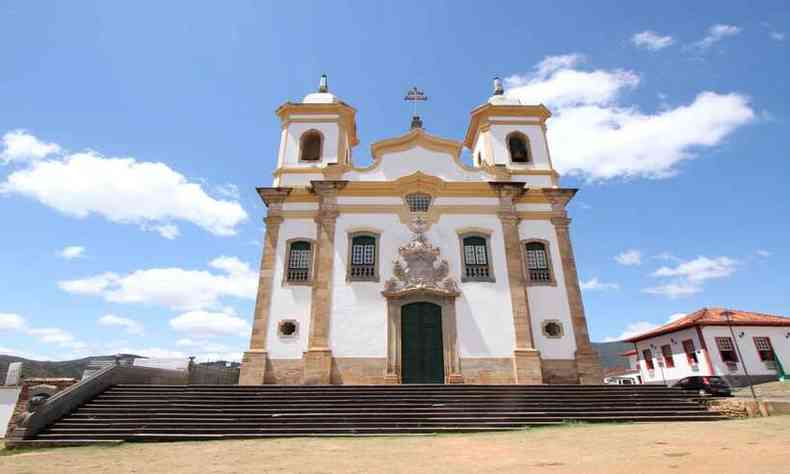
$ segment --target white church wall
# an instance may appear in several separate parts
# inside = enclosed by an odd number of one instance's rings
[[[386,323],[387,313],[386,300],[380,293],[386,280],[392,277],[392,262],[398,255],[398,248],[409,241],[411,233],[395,214],[342,214],[338,217],[336,229],[330,345],[336,357],[386,357]],[[456,301],[456,311],[459,353],[461,357],[511,357],[514,346],[513,322],[500,222],[494,215],[443,215],[426,234],[432,243],[440,248],[442,257],[448,261],[451,276],[458,281],[462,294]],[[471,222],[476,227],[491,231],[491,255],[496,283],[476,282],[460,283],[461,269],[461,251],[457,230],[469,227]],[[380,282],[346,282],[346,268],[348,256],[348,233],[356,230],[372,230],[380,233]]]
[[[300,359],[307,346],[307,338],[309,333],[311,286],[283,285],[287,247],[287,243],[290,239],[303,238],[314,240],[316,236],[315,230],[316,224],[312,219],[285,219],[280,226],[276,254],[272,293],[270,317],[267,330],[267,348],[269,357],[273,359]],[[278,321],[287,319],[298,321],[298,333],[296,337],[281,337],[277,335]]]
[[[285,173],[275,178],[273,186],[291,187],[302,186],[300,187],[309,186],[313,180],[323,180],[324,176],[319,170],[315,174],[311,173]]]
[[[382,156],[380,164],[370,171],[351,171],[344,174],[343,179],[350,180],[369,180],[373,181],[394,180],[404,176],[409,176],[419,171],[425,174],[439,177],[448,181],[484,181],[488,178],[484,172],[475,170],[467,171],[458,165],[451,154],[447,153],[434,151],[420,146],[415,146],[407,150],[391,153],[387,153]]]
[[[521,240],[533,238],[548,241],[552,267],[556,282],[556,286],[528,286],[528,292],[530,316],[536,348],[541,352],[541,356],[546,359],[574,359],[576,347],[563,271],[556,234],[553,224],[547,220],[522,220],[519,227],[519,231]],[[542,323],[546,320],[559,320],[563,326],[564,334],[562,338],[547,338],[542,331]]]

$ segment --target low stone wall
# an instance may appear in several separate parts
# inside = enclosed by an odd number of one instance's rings
[[[23,380],[20,388],[20,392],[14,409],[10,418],[6,432],[9,434],[13,432],[20,417],[27,409],[28,401],[34,396],[44,394],[50,397],[77,383],[77,380],[72,378],[32,378]]]
[[[515,384],[513,358],[461,358],[460,363],[460,371],[464,378],[464,384]]]
[[[548,384],[579,384],[579,378],[576,360],[572,359],[568,360],[554,359],[544,359],[542,363],[543,379],[543,383]],[[602,383],[602,379],[601,381],[597,383]]]
[[[52,396],[34,412],[28,412],[26,404],[22,405],[23,412],[12,418],[13,428],[9,430],[6,445],[9,449],[24,445],[26,440],[30,440],[52,423],[70,413],[83,404],[113,385],[122,384],[183,385],[187,383],[188,372],[153,368],[113,365],[100,370],[89,377],[77,383],[72,383]]]
[[[704,402],[708,409],[735,418],[741,418],[759,416],[790,415],[790,401],[776,400],[757,400],[746,398],[717,398],[707,400]]]

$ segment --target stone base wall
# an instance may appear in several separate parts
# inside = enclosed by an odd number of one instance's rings
[[[51,396],[77,383],[77,380],[72,378],[31,378],[23,380],[14,410],[8,424],[6,433],[9,434],[14,430],[17,421],[20,415],[27,410],[27,405],[30,398],[40,393],[44,393]]]
[[[292,385],[303,384],[303,359],[267,359],[266,364],[266,368],[264,382],[266,384],[277,384]]]
[[[578,384],[579,380],[576,361],[572,359],[567,360],[557,359],[543,359],[542,363],[543,377],[544,383],[549,384]]]
[[[384,384],[385,380],[386,358],[334,358],[331,373],[331,384]]]
[[[513,358],[461,358],[460,363],[461,372],[464,377],[464,383],[471,384],[515,384]]]

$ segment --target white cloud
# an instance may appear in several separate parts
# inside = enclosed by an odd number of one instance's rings
[[[78,258],[82,256],[85,250],[85,248],[81,246],[67,246],[58,252],[58,256],[67,260],[70,260]]]
[[[4,134],[2,140],[2,152],[0,152],[0,162],[7,163],[14,161],[19,162],[34,161],[42,159],[52,154],[58,153],[62,150],[57,144],[42,142],[34,136],[22,130],[14,130]]]
[[[614,257],[615,261],[621,265],[630,266],[641,265],[642,261],[642,256],[640,251],[635,249],[631,249],[625,251],[618,255]]]
[[[786,35],[782,32],[777,32],[775,31],[770,33],[770,37],[775,40],[778,41],[782,41],[784,40]]]
[[[668,322],[673,322],[686,316],[688,314],[686,313],[675,313],[671,315],[670,315],[668,319]]]
[[[628,324],[623,332],[618,336],[611,337],[607,337],[603,340],[606,342],[620,341],[649,331],[654,329],[659,326],[650,322],[642,321],[638,321],[633,323]]]
[[[222,297],[234,297],[246,299],[254,299],[257,292],[258,275],[245,263],[234,257],[221,256],[211,261],[208,265],[222,272],[218,274],[200,270],[188,270],[176,267],[139,270],[124,276],[109,272],[81,279],[58,282],[61,288],[70,293],[102,296],[106,301],[118,303],[141,303],[162,305],[177,310],[191,310],[217,307]]]
[[[651,51],[657,51],[667,47],[674,43],[674,39],[670,36],[662,36],[653,31],[647,30],[633,35],[631,40],[634,45],[638,47],[647,49]]]
[[[21,330],[25,328],[25,319],[21,316],[17,314],[11,313],[0,313],[0,331],[11,330]]]
[[[725,38],[737,35],[741,32],[741,28],[733,25],[721,24],[717,24],[708,28],[706,36],[701,40],[693,44],[692,47],[701,50],[705,50]]]
[[[137,161],[131,158],[105,157],[94,151],[89,150],[44,160],[49,153],[38,152],[39,159],[10,174],[0,186],[0,193],[18,194],[32,198],[66,215],[82,218],[95,214],[102,216],[111,222],[137,225],[144,230],[152,230],[169,239],[175,238],[180,232],[174,221],[190,222],[216,235],[235,235],[237,225],[247,219],[247,214],[237,201],[215,199],[208,195],[199,184],[192,182],[163,163]],[[11,155],[17,162],[21,152],[14,148]],[[39,141],[31,135],[25,135],[27,141]],[[57,145],[52,154],[61,149]],[[12,150],[7,147],[5,154]]]
[[[216,193],[222,196],[236,200],[240,200],[240,190],[235,184],[229,183],[228,183],[214,187]]]
[[[48,344],[53,344],[75,350],[81,350],[87,348],[86,344],[78,340],[70,333],[60,328],[50,327],[52,328],[42,328],[30,329],[26,332],[32,336],[37,338],[40,342]]]
[[[164,359],[184,359],[188,357],[184,352],[157,347],[139,348],[125,346],[119,347],[108,352],[115,354],[130,354],[149,358]]]
[[[582,290],[595,291],[603,291],[620,288],[619,284],[615,283],[610,283],[602,282],[596,277],[594,277],[589,280],[580,282],[580,286]]]
[[[663,178],[675,174],[678,163],[698,157],[699,149],[717,146],[737,128],[753,120],[755,115],[745,96],[734,93],[724,94],[708,91],[699,93],[691,103],[650,113],[644,113],[637,107],[622,100],[624,93],[637,87],[641,79],[636,72],[619,69],[583,70],[578,66],[582,59],[581,55],[565,55],[545,58],[530,74],[510,76],[506,80],[509,97],[517,98],[523,103],[543,103],[553,110],[548,132],[552,148],[553,162],[560,173],[584,176],[589,180],[602,180],[623,177]]]
[[[711,258],[700,256],[693,260],[684,262],[673,268],[664,266],[655,271],[651,276],[662,277],[682,277],[688,279],[689,282],[702,282],[709,279],[722,278],[726,277],[735,272],[736,261],[728,257],[723,257]]]
[[[121,317],[111,314],[107,314],[98,319],[98,324],[104,326],[115,326],[124,328],[127,333],[133,335],[144,335],[144,328],[142,324],[132,319]]]
[[[241,318],[223,313],[214,313],[203,311],[192,311],[180,315],[170,320],[170,325],[175,331],[183,332],[195,337],[209,337],[225,335],[235,335],[243,337],[249,336],[250,332],[250,327],[248,323]]]
[[[772,256],[772,254],[771,252],[764,249],[758,249],[756,252],[757,255],[761,257],[765,257],[766,258]]]
[[[646,293],[651,294],[666,296],[673,299],[698,293],[702,291],[701,286],[689,282],[681,280],[643,289],[642,291]]]

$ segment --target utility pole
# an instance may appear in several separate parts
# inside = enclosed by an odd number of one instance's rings
[[[746,362],[741,353],[731,322],[731,317],[733,313],[730,311],[725,311],[721,314],[726,317],[727,322],[736,350],[737,355],[739,359],[742,363],[744,372],[747,378],[748,383],[750,388],[753,399],[757,400],[756,392],[755,392],[751,376],[748,371]]]

